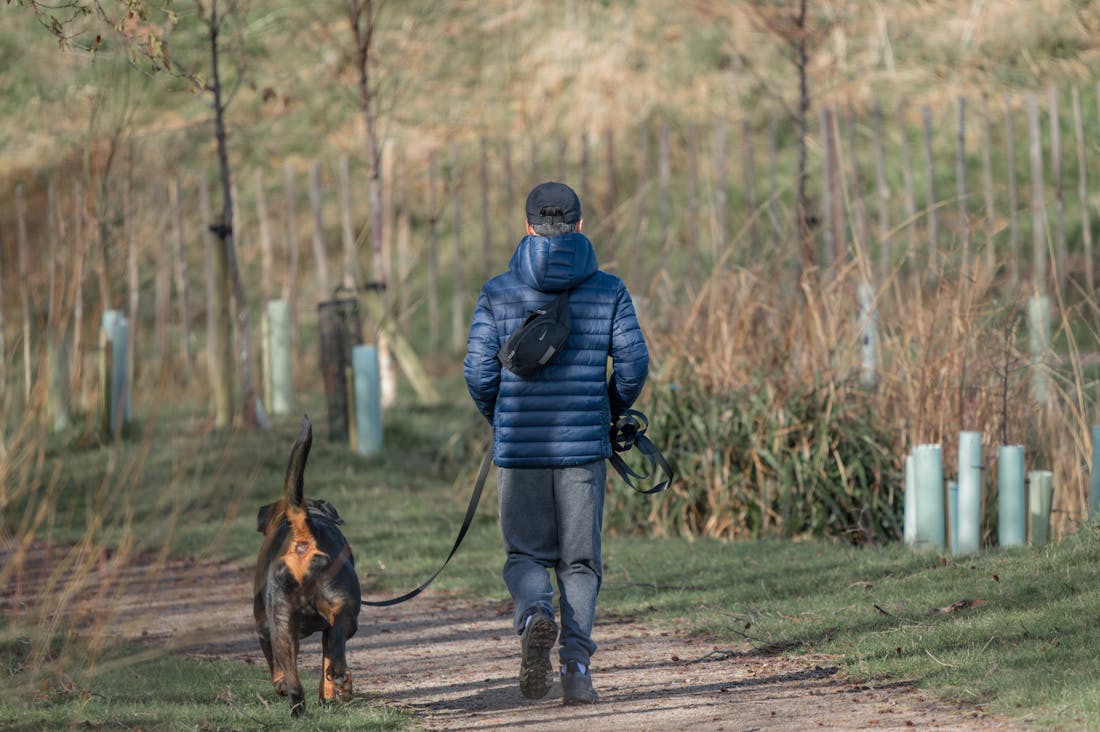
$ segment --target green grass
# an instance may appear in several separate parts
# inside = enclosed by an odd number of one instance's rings
[[[1094,619],[1100,603],[1100,569],[1095,564],[1100,532],[1088,527],[1058,546],[987,552],[972,558],[943,557],[895,545],[881,548],[852,548],[832,544],[769,541],[732,543],[620,539],[609,542],[603,607],[638,614],[659,625],[688,625],[718,642],[750,642],[763,652],[822,653],[837,657],[849,673],[874,685],[902,681],[965,704],[980,704],[993,713],[1021,716],[1039,724],[1094,728],[1099,722],[1094,680],[1100,667],[1094,651],[1098,637]],[[936,612],[962,600],[983,601],[947,614]]]
[[[282,728],[288,720],[285,700],[274,698],[265,675],[244,664],[203,661],[175,656],[162,656],[142,663],[132,664],[135,648],[115,648],[114,658],[103,659],[104,672],[58,671],[45,675],[30,704],[13,704],[11,698],[0,698],[0,727],[10,730],[52,730],[62,728],[109,729],[194,729],[201,730]],[[394,730],[408,728],[408,718],[396,710],[359,698],[346,705],[320,707],[313,705],[307,718],[295,723],[296,730]],[[0,646],[0,656],[8,667],[20,662],[20,643],[11,642]]]
[[[610,534],[606,541],[602,614],[630,614],[655,629],[687,627],[719,644],[753,645],[761,652],[828,654],[851,674],[873,685],[900,681],[994,713],[1021,716],[1041,726],[1095,727],[1100,724],[1094,681],[1100,669],[1094,620],[1100,612],[1099,531],[1087,527],[1058,546],[989,552],[967,559],[914,552],[900,545],[857,548],[817,541],[723,542]],[[273,433],[193,434],[178,416],[154,428],[147,422],[143,440],[75,453],[54,450],[41,466],[44,473],[62,465],[50,538],[69,542],[87,536],[88,505],[98,505],[105,520],[99,542],[111,544],[129,530],[155,549],[157,539],[170,542],[173,553],[251,561],[260,541],[253,524],[255,507],[277,498],[297,420],[281,419]],[[389,596],[412,588],[436,568],[453,542],[481,455],[477,444],[488,432],[466,405],[427,409],[407,404],[386,413],[386,454],[368,459],[325,441],[322,410],[315,410],[316,443],[307,470],[307,494],[330,499],[345,517],[362,579],[369,589]],[[281,723],[285,712],[255,667],[141,653],[133,647],[108,647],[93,664],[80,665],[82,649],[69,640],[58,657],[69,661],[27,666],[19,639],[31,629],[10,627],[3,645],[5,686],[37,682],[35,696],[0,700],[0,724],[41,730],[58,726],[219,728]],[[483,598],[505,599],[492,480],[470,535],[433,590]],[[311,713],[309,729],[398,728],[407,721],[373,701]],[[985,602],[945,615],[934,612],[963,599]],[[126,475],[126,490],[100,491],[116,472]],[[24,511],[9,507],[4,523],[10,530]],[[616,477],[610,490],[629,491]],[[632,495],[627,500],[662,501]]]

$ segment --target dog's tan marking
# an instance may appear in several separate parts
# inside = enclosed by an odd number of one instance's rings
[[[323,649],[323,663],[321,687],[321,700],[326,701],[334,699],[336,695],[336,689],[331,677],[331,660],[327,654],[327,649]]]
[[[305,509],[295,506],[288,506],[286,512],[286,518],[291,530],[291,534],[287,543],[288,549],[282,558],[291,574],[298,583],[302,584],[309,571],[310,561],[315,556],[329,556],[317,548],[316,541],[306,522],[307,513]]]
[[[344,608],[344,604],[340,602],[334,604],[328,602],[320,597],[314,604],[314,609],[332,626],[336,624],[336,618]]]

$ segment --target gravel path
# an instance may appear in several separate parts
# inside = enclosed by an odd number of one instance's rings
[[[702,730],[908,729],[1005,730],[1020,727],[977,711],[963,711],[933,700],[903,685],[873,687],[846,678],[833,659],[822,656],[769,656],[744,645],[716,644],[679,631],[655,633],[631,618],[604,615],[597,620],[594,680],[602,700],[594,707],[563,707],[558,683],[544,700],[525,700],[518,692],[519,641],[510,631],[510,608],[504,604],[450,599],[430,591],[410,602],[391,608],[364,608],[359,634],[348,643],[357,692],[415,713],[425,729],[436,730]],[[72,605],[72,612],[87,624],[107,622],[119,634],[195,656],[244,660],[259,674],[267,673],[251,624],[251,568],[237,564],[147,560],[120,565],[106,560],[89,577],[85,601]],[[0,612],[28,612],[27,587],[41,586],[48,562],[10,575]],[[310,705],[320,672],[318,637],[304,641],[300,666]],[[113,597],[114,614],[106,620],[94,610]]]

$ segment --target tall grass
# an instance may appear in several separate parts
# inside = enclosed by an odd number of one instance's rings
[[[995,273],[982,268],[930,270],[919,262],[900,265],[875,292],[879,331],[876,380],[870,385],[861,381],[861,329],[856,287],[872,280],[864,259],[858,255],[850,266],[834,275],[814,271],[800,280],[775,260],[737,267],[716,267],[687,302],[668,296],[670,277],[659,276],[647,301],[656,371],[644,408],[652,415],[654,435],[682,469],[666,501],[651,505],[615,499],[612,524],[616,528],[725,537],[811,534],[836,536],[854,542],[898,539],[905,455],[918,443],[942,443],[946,478],[954,478],[958,431],[973,430],[983,433],[984,538],[996,543],[996,447],[1001,444],[1024,444],[1029,469],[1051,469],[1057,486],[1053,522],[1057,536],[1070,532],[1085,518],[1089,454],[1089,421],[1095,406],[1094,378],[1081,366],[1078,332],[1095,343],[1089,324],[1095,317],[1095,303],[1082,293],[1056,294],[1061,316],[1055,328],[1064,356],[1028,352],[1025,297]],[[1039,404],[1031,397],[1031,380],[1041,373],[1052,380],[1049,401]]]

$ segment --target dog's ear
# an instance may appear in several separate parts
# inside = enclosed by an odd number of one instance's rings
[[[265,534],[276,508],[277,503],[272,503],[263,506],[258,510],[257,519],[257,531]]]
[[[308,506],[310,513],[314,513],[330,521],[336,525],[342,525],[345,523],[333,505],[325,500],[321,499],[308,499]]]

